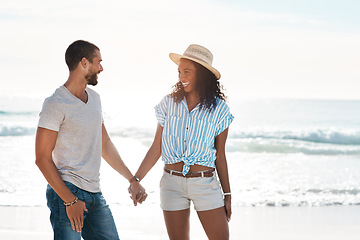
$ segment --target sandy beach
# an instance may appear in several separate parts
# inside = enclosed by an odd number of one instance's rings
[[[337,207],[313,207],[309,208],[303,207],[237,207],[233,208],[233,215],[230,225],[230,229],[231,239],[262,240],[286,240],[290,239],[295,240],[352,240],[359,239],[360,231],[360,206],[354,206],[350,207],[341,206]],[[52,230],[48,220],[49,210],[45,207],[20,207],[0,206],[0,239],[5,240],[18,240],[22,239],[33,240],[39,240],[52,239]],[[110,206],[113,212],[118,229],[121,240],[135,240],[142,239],[157,240],[168,239],[160,208],[154,204],[144,205],[136,207],[125,205],[114,205]],[[191,219],[191,239],[207,239],[205,234],[197,217],[196,212],[192,210]]]

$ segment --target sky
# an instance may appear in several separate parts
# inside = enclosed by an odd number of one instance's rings
[[[169,93],[177,80],[177,67],[168,57],[170,52],[183,53],[190,44],[200,44],[210,49],[214,56],[213,66],[219,70],[222,75],[221,81],[228,96],[266,98],[359,99],[360,59],[360,1],[342,0],[211,0],[140,0],[136,1],[108,0],[99,1],[67,0],[57,1],[35,0],[0,0],[0,64],[2,74],[0,92],[18,94],[50,94],[68,78],[68,70],[64,60],[65,49],[75,40],[82,39],[95,43],[101,50],[104,71],[99,75],[99,84],[95,87],[99,93],[130,93],[134,94],[151,93],[163,95]]]

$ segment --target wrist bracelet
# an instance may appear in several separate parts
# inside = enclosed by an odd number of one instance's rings
[[[78,202],[78,197],[76,197],[74,201],[68,203],[64,202],[63,204],[66,206],[71,206]]]
[[[227,192],[229,193],[223,193],[224,196],[231,195],[231,192]]]
[[[130,184],[136,181],[137,182],[141,181],[140,180],[135,174],[129,181]]]

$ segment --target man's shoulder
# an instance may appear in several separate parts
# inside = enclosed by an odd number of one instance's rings
[[[58,126],[53,124],[54,119],[63,119],[64,115],[64,109],[63,104],[64,100],[62,100],[63,97],[61,91],[62,91],[60,87],[59,88],[55,90],[51,96],[47,97],[44,101],[40,115],[39,126],[45,128],[47,128],[51,130],[57,131],[59,130]]]
[[[54,102],[59,101],[59,98],[60,100],[63,96],[63,91],[62,87],[58,87],[52,94],[53,95],[51,95],[45,99],[45,102]]]
[[[59,86],[50,97],[51,98],[55,99],[59,101],[73,100],[73,96],[65,86]]]
[[[58,108],[63,108],[64,106],[68,107],[68,106],[73,104],[74,103],[74,99],[73,97],[64,86],[60,86],[54,91],[52,95],[46,98],[44,102],[44,105],[53,107]]]

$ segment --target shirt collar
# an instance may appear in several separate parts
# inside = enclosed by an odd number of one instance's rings
[[[188,107],[186,99],[186,97],[184,97],[182,101],[182,103],[189,113],[190,113]],[[191,112],[198,110],[200,106],[200,103],[198,104],[197,105]]]

